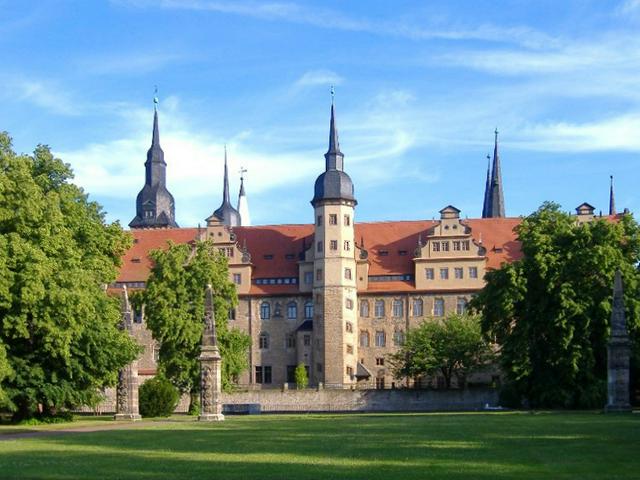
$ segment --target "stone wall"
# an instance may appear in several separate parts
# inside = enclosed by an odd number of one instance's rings
[[[496,406],[498,402],[498,394],[496,389],[478,389],[463,390],[334,390],[330,389],[322,390],[309,389],[301,391],[293,390],[256,390],[222,395],[222,404],[259,404],[261,412],[336,412],[415,411],[436,411],[481,410],[487,403],[491,406]]]

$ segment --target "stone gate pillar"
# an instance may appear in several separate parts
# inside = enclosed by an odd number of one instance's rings
[[[611,332],[607,347],[608,375],[608,399],[605,412],[631,412],[630,397],[630,352],[631,344],[627,330],[626,325],[621,272],[617,270],[615,276],[614,283],[612,313],[611,318]]]
[[[222,414],[221,391],[221,357],[217,343],[213,297],[213,291],[211,285],[208,285],[206,290],[205,305],[204,333],[202,338],[201,353],[199,358],[201,366],[201,381],[200,410],[199,421],[224,421],[224,415]]]
[[[138,362],[135,360],[119,371],[116,393],[116,413],[114,417],[115,420],[131,420],[136,421],[142,419],[139,413],[138,392]],[[120,328],[132,335],[133,325],[133,316],[129,300],[126,286],[123,286],[122,299],[122,318]]]

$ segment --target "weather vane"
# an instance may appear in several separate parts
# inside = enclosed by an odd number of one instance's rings
[[[157,108],[158,102],[159,104],[158,93],[158,89],[157,85],[155,85],[153,103],[154,101],[154,108]]]
[[[332,85],[331,84],[330,91],[332,102],[333,104],[335,93],[334,86]]]
[[[245,167],[241,166],[239,172],[242,180],[243,178],[244,173],[247,173],[248,171]]]

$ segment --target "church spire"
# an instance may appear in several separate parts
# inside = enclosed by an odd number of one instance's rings
[[[211,216],[206,219],[209,224],[213,222],[221,222],[225,225],[230,226],[239,226],[241,223],[240,215],[236,209],[232,205],[230,199],[229,181],[228,172],[227,151],[226,144],[224,150],[224,165],[223,188],[223,200],[220,206]]]
[[[496,127],[495,134],[494,152],[491,179],[491,184],[488,217],[505,217],[504,199],[502,187],[501,169],[498,148],[498,131]]]
[[[151,145],[147,153],[147,159],[145,163],[145,185],[138,195],[136,201],[136,216],[128,225],[132,228],[153,228],[176,227],[174,198],[166,188],[166,163],[164,159],[164,153],[160,145],[159,130],[157,89],[154,98],[154,112],[152,138]]]
[[[609,215],[616,215],[615,201],[614,194],[613,176],[611,174],[610,179],[610,189],[609,210]]]
[[[491,177],[490,179],[491,171],[491,159],[488,153],[486,157],[487,159],[487,169],[485,189],[484,195],[482,215],[482,218],[486,218],[489,217],[489,204],[491,185]]]
[[[343,160],[344,156],[340,150],[337,127],[335,117],[334,94],[334,90],[332,85],[331,90],[331,95],[332,99],[331,106],[330,129],[329,136],[329,147],[327,153],[325,154],[326,164],[326,170],[343,170],[344,168]]]
[[[242,167],[241,166],[240,172],[240,187],[238,199],[237,209],[240,215],[241,226],[250,226],[251,224],[250,218],[247,198],[244,185],[244,175],[248,170]]]

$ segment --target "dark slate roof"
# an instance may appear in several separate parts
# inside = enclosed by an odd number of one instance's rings
[[[307,319],[295,330],[298,331],[312,331],[313,329],[313,322],[311,319]]]
[[[241,226],[240,214],[232,205],[230,199],[229,187],[228,170],[226,150],[225,146],[224,174],[223,185],[223,201],[219,208],[215,210],[211,216],[206,219],[208,223],[215,218],[220,221],[225,225],[232,226]]]

